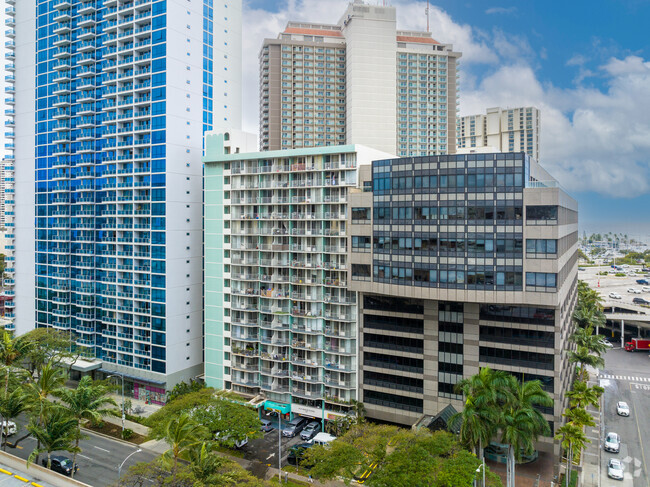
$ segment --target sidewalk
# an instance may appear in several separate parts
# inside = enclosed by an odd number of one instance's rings
[[[515,483],[516,487],[552,487],[554,467],[554,454],[546,452],[539,452],[539,457],[533,462],[526,464],[518,464],[515,468]],[[491,471],[499,475],[504,485],[506,481],[506,464],[486,460],[486,463]]]
[[[592,416],[596,426],[592,427],[586,427],[585,434],[591,442],[586,447],[583,453],[582,463],[583,467],[580,485],[584,487],[601,487],[601,457],[602,453],[601,444],[602,431],[601,420],[601,412],[592,407],[586,409]],[[596,369],[588,368],[589,373],[588,386],[598,385],[598,375],[599,371]],[[600,401],[600,408],[602,411],[602,395]]]

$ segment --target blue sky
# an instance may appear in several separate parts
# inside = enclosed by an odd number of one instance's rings
[[[534,105],[542,110],[541,162],[580,203],[581,229],[621,231],[633,235],[650,234],[650,38],[647,34],[647,22],[650,17],[650,0],[546,1],[478,1],[439,0],[431,3],[430,23],[433,37],[461,51],[460,115],[484,112],[486,107]],[[336,23],[346,7],[346,0],[244,0],[244,123],[247,130],[257,131],[257,54],[264,37],[275,37],[289,19]],[[387,2],[397,8],[398,28],[425,30],[425,1],[392,0]]]

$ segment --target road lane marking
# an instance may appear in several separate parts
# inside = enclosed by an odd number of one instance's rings
[[[1,472],[8,475],[14,475],[11,472],[2,468],[0,468],[0,472]]]
[[[15,478],[24,482],[29,482],[29,480],[23,477],[18,475],[19,474],[15,474],[14,477]]]
[[[105,452],[110,453],[110,451],[97,446],[95,446],[93,445],[94,448],[101,450]]]
[[[84,458],[88,460],[95,461],[91,458],[81,454],[77,454],[78,457]]]
[[[638,436],[639,440],[639,443],[641,450],[643,466],[643,471],[647,473],[647,468],[645,460],[645,453],[644,451],[642,438],[638,421],[638,418],[636,414],[636,410],[635,408],[634,401],[631,401],[634,415],[635,423],[637,427]],[[630,384],[630,390],[631,392],[631,388],[632,384]],[[644,389],[645,388],[649,386],[644,385]]]

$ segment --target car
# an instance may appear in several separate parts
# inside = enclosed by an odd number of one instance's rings
[[[613,344],[610,342],[604,339],[600,339],[599,342],[600,344],[607,348],[613,348]]]
[[[605,451],[615,453],[619,453],[620,449],[620,441],[621,443],[620,437],[617,433],[611,432],[607,434],[605,441],[604,446]]]
[[[650,268],[644,267],[640,270],[643,272],[650,272]]]
[[[578,271],[584,271],[587,270],[583,267],[578,267]]]
[[[629,293],[637,294],[641,294],[641,291],[639,289],[633,288],[628,288],[627,291]]]
[[[642,285],[650,285],[650,283],[647,279],[643,278],[644,279],[637,279],[636,282],[637,284]]]
[[[3,421],[2,423],[2,427],[1,432],[2,436],[9,436],[13,435],[17,432],[17,428],[16,424],[12,421]]]
[[[309,421],[305,418],[298,416],[291,420],[282,430],[282,436],[289,437],[293,437],[300,433]]]
[[[261,431],[264,432],[268,432],[273,430],[274,428],[272,422],[268,420],[264,419],[262,419],[261,422]]]
[[[629,417],[630,413],[629,407],[627,403],[622,401],[619,401],[616,406],[617,413],[620,417],[621,416]]]
[[[649,305],[650,303],[650,301],[647,300],[643,298],[637,297],[636,296],[633,300],[634,305],[635,304],[642,305]]]
[[[641,290],[643,291],[641,292],[650,292],[650,286],[642,286]]]
[[[300,464],[303,457],[306,451],[313,446],[312,443],[306,442],[308,443],[303,443],[295,445],[290,448],[287,459],[287,462],[292,465],[296,465]],[[304,464],[301,466],[309,468],[309,466]]]
[[[610,294],[609,292],[609,298],[614,299],[622,299],[622,296],[619,294],[615,292],[611,292]]]
[[[50,457],[51,465],[50,469],[61,474],[69,476],[72,474],[73,468],[73,462],[67,457],[60,455],[54,455]],[[42,459],[42,465],[47,468],[47,457]],[[78,470],[78,467],[75,463],[74,468],[75,474]]]
[[[623,465],[621,461],[615,458],[611,458],[608,463],[608,477],[618,480],[623,480],[624,476],[623,475]]]
[[[313,421],[306,425],[300,434],[301,439],[306,440],[310,440],[317,434],[321,431],[321,424],[317,421]]]

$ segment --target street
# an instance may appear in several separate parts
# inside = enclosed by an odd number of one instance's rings
[[[619,348],[608,351],[605,357],[607,363],[599,375],[599,383],[605,390],[603,398],[603,424],[601,429],[600,444],[601,450],[605,435],[609,432],[619,433],[621,439],[620,453],[614,454],[602,451],[601,462],[601,486],[620,485],[626,487],[650,487],[650,477],[648,473],[650,446],[650,359],[647,353],[639,352],[627,352]],[[624,464],[624,481],[617,481],[607,478],[607,463],[611,457],[619,458]],[[630,417],[617,416],[616,404],[619,400],[627,402],[630,408]]]
[[[137,450],[137,445],[133,446],[101,436],[86,432],[88,438],[79,442],[82,452],[77,455],[77,464],[79,469],[74,478],[95,487],[103,487],[115,484],[118,479],[118,467],[129,454]],[[20,442],[17,448],[8,448],[6,452],[26,460],[36,445],[36,439],[29,437]],[[123,475],[129,467],[139,462],[148,462],[159,456],[156,453],[144,450],[131,456],[121,469]],[[22,424],[19,433],[10,440],[15,441],[16,437],[21,437],[26,433]],[[57,453],[72,458],[72,454],[65,452],[55,452]]]

